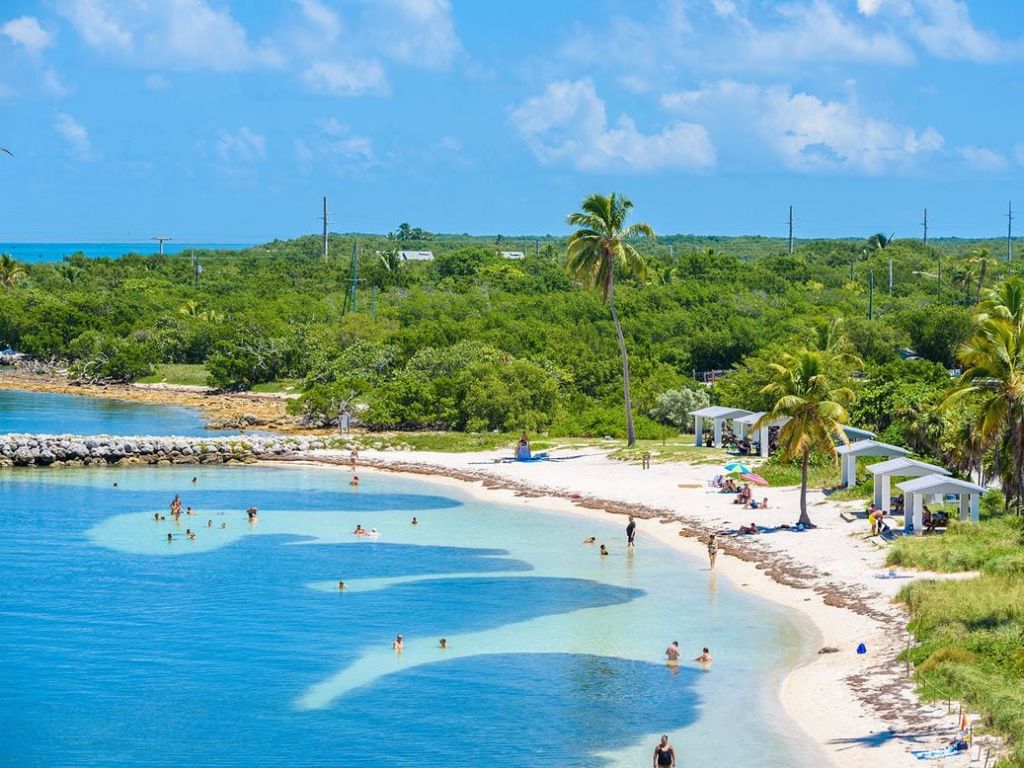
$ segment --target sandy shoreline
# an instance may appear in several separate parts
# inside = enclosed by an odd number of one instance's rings
[[[786,713],[836,768],[941,765],[941,761],[921,761],[910,754],[910,749],[932,749],[946,744],[958,730],[958,704],[928,704],[918,701],[905,666],[896,656],[907,647],[906,613],[892,598],[912,578],[936,578],[938,574],[900,573],[898,578],[885,578],[884,550],[868,539],[864,521],[847,522],[838,514],[844,505],[826,501],[818,491],[808,499],[817,530],[801,533],[784,531],[756,536],[726,537],[715,571],[746,591],[800,613],[813,625],[823,647],[837,648],[796,667],[784,678],[778,695]],[[705,535],[754,521],[765,527],[796,520],[799,499],[797,489],[768,489],[770,509],[754,511],[731,506],[731,497],[710,491],[705,484],[717,471],[715,467],[660,463],[646,471],[596,452],[566,463],[520,464],[492,463],[499,453],[457,454],[361,451],[359,469],[422,475],[493,502],[536,506],[608,520],[610,515],[635,514],[641,543],[646,536],[706,561]],[[348,465],[347,453],[323,450],[298,457],[302,462]],[[863,641],[869,653],[858,656],[856,646]]]

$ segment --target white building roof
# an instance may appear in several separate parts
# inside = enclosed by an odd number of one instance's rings
[[[766,412],[755,412],[747,415],[735,418],[734,421],[738,423],[742,423],[752,427],[758,420],[764,416]],[[789,417],[781,417],[772,421],[768,426],[781,426],[785,424],[790,420]]]
[[[930,474],[943,475],[950,475],[949,471],[941,467],[901,456],[893,459],[868,466],[867,470],[874,475],[881,476],[922,477]]]
[[[837,448],[837,453],[841,455],[864,456],[904,456],[910,452],[906,449],[873,440],[868,439],[854,442],[847,445],[842,445]]]
[[[960,494],[965,493],[983,494],[987,489],[981,486],[962,480],[941,475],[934,474],[897,483],[895,486],[906,493],[922,493],[928,495]]]
[[[688,415],[705,418],[721,418],[730,419],[745,416],[752,413],[746,410],[730,408],[722,406],[709,406],[692,412]]]
[[[870,440],[876,437],[876,433],[846,425],[844,425],[843,430],[849,439],[856,440]]]
[[[399,256],[406,261],[429,261],[434,259],[433,251],[399,251]]]
[[[525,253],[521,251],[502,251],[501,254],[502,257],[508,259],[521,259],[525,258]]]

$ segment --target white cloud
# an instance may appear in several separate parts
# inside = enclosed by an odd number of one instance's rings
[[[47,68],[42,71],[41,76],[41,81],[44,89],[51,94],[58,97],[67,96],[71,89],[64,83],[57,71],[51,68]]]
[[[14,44],[22,46],[27,52],[34,55],[39,53],[53,44],[55,37],[52,33],[43,28],[35,17],[29,16],[23,16],[6,22],[0,28],[0,32]]]
[[[670,168],[701,169],[715,165],[715,151],[704,127],[692,123],[678,122],[654,134],[641,133],[628,115],[621,115],[614,126],[609,126],[604,102],[597,95],[591,80],[552,82],[541,95],[527,100],[510,112],[511,123],[541,163],[566,163],[581,171],[653,171]]]
[[[870,114],[861,107],[853,93],[845,100],[824,100],[809,93],[794,93],[786,86],[760,86],[725,80],[698,90],[666,94],[661,99],[663,106],[739,131],[741,135],[762,143],[788,168],[806,172],[847,170],[871,174],[878,174],[905,169],[919,159],[942,148],[945,139],[931,126],[921,131],[897,125]]]
[[[377,163],[372,139],[355,134],[348,125],[334,118],[327,118],[317,122],[318,133],[309,139],[297,139],[294,143],[296,157],[304,166],[315,160],[322,160],[336,167],[347,170],[364,169]]]
[[[1014,156],[1019,164],[1024,165],[1024,143],[1019,143],[1014,148]]]
[[[171,83],[169,79],[163,75],[156,73],[145,76],[144,84],[146,89],[155,92],[167,90],[171,87]]]
[[[320,44],[334,42],[342,32],[342,23],[340,18],[334,10],[317,0],[294,0],[300,7],[303,16],[317,28],[321,34],[319,40]]]
[[[81,160],[91,160],[93,156],[93,147],[87,129],[72,116],[65,113],[56,113],[53,125],[54,129],[67,143],[75,156]]]
[[[367,94],[383,94],[389,91],[387,74],[378,60],[352,61],[334,61],[318,60],[313,62],[302,72],[301,79],[311,90],[337,96],[357,96]]]
[[[912,27],[914,34],[928,52],[939,58],[985,62],[995,61],[1020,55],[1024,50],[1020,42],[1010,43],[974,27],[967,4],[958,0],[916,0],[921,13],[915,17]]]
[[[236,71],[254,68],[278,66],[284,61],[282,56],[269,42],[251,43],[244,28],[223,8],[214,8],[204,0],[163,0],[159,2],[144,0],[69,0],[57,7],[90,46],[126,58],[129,62],[144,66],[158,65],[178,69],[211,69],[217,71]]]
[[[248,127],[244,126],[234,133],[224,131],[220,132],[216,145],[216,153],[222,162],[230,164],[250,164],[266,159],[266,144],[265,137],[256,133]]]
[[[371,11],[366,28],[366,33],[373,38],[380,55],[409,65],[431,69],[447,69],[462,50],[462,45],[456,33],[449,0],[376,0],[371,6]]]
[[[974,170],[985,171],[997,171],[1004,170],[1008,165],[1006,158],[999,152],[987,147],[969,145],[959,148],[959,154],[966,164]]]

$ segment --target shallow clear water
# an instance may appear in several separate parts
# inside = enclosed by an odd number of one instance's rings
[[[183,407],[142,403],[116,399],[15,390],[0,390],[0,433],[27,433],[93,435],[103,434],[123,436],[144,435],[178,435],[183,436],[233,434],[227,431],[205,430],[204,421],[198,411]]]
[[[709,576],[704,564],[642,538],[634,556],[624,555],[622,527],[577,516],[485,503],[446,487],[400,477],[367,474],[354,491],[344,470],[295,467],[136,468],[0,471],[0,762],[17,765],[148,765],[647,766],[658,734],[671,733],[683,766],[811,766],[819,763],[773,704],[782,667],[803,651],[794,618]],[[687,658],[709,644],[717,660],[708,673],[689,663],[672,670],[662,662],[664,647],[677,638]],[[176,525],[152,520],[154,511],[165,512],[174,492],[199,513]],[[591,534],[610,544],[610,558],[580,542]],[[350,534],[357,523],[381,530],[378,539],[360,539]],[[407,649],[397,658],[389,646],[396,632],[404,633]],[[259,506],[260,522],[247,525],[244,508]],[[198,529],[197,540],[184,538],[184,528]],[[449,638],[449,650],[436,647],[440,636]]]
[[[105,257],[116,258],[130,253],[146,255],[153,255],[159,253],[159,244],[151,241],[142,243],[0,243],[0,253],[7,253],[17,260],[23,262],[51,262],[62,261],[65,256],[81,253],[90,258],[98,258]],[[200,250],[239,250],[252,246],[244,244],[177,243],[169,241],[164,244],[164,253],[172,253],[187,252],[191,249]]]

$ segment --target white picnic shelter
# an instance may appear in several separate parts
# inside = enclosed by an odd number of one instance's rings
[[[853,487],[856,483],[856,462],[858,457],[871,457],[878,456],[891,458],[908,455],[909,451],[903,448],[870,439],[856,441],[847,445],[842,445],[837,448],[837,453],[841,458],[841,478],[840,485],[844,487]]]
[[[843,425],[842,428],[848,439],[852,441],[864,440],[868,440],[876,438],[876,434],[867,430],[854,427],[847,425]]]
[[[924,534],[923,514],[923,501],[926,496],[943,496],[950,494],[959,496],[959,520],[964,521],[968,519],[978,523],[980,515],[980,497],[986,490],[983,486],[939,474],[933,474],[898,483],[896,487],[904,492],[905,527],[912,523],[915,536]]]
[[[782,427],[789,421],[789,417],[780,417],[758,428],[756,439],[759,445],[759,455],[766,458],[769,454],[769,441],[770,427]],[[739,436],[744,436],[748,430],[752,430],[757,421],[767,414],[764,412],[753,412],[733,419],[733,425],[739,427]]]
[[[694,418],[695,444],[698,448],[703,446],[703,419],[711,419],[713,423],[714,447],[723,448],[722,437],[723,425],[725,421],[735,419],[752,414],[751,412],[743,409],[738,409],[721,406],[709,406],[689,413]]]
[[[875,506],[882,509],[887,515],[890,509],[891,493],[891,485],[893,478],[916,478],[931,475],[950,476],[950,472],[942,467],[911,459],[905,456],[901,456],[889,460],[868,466],[867,470],[873,475],[873,499]]]

